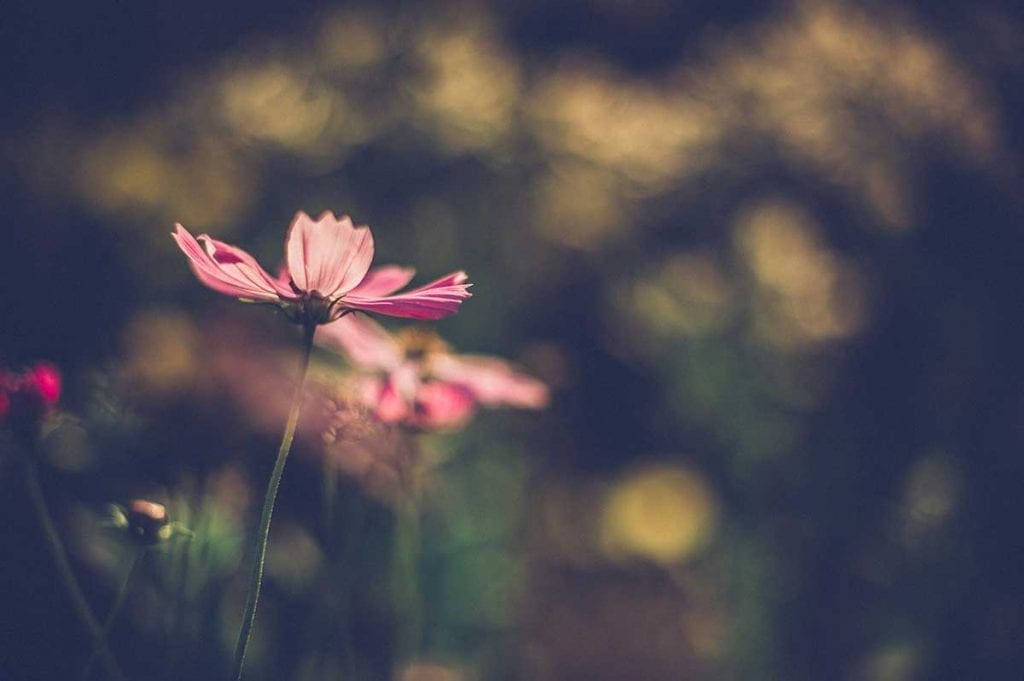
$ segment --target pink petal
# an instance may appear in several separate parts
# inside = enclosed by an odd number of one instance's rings
[[[335,298],[349,291],[362,281],[368,270],[374,253],[373,239],[368,227],[355,228],[349,217],[336,218],[332,212],[323,212],[315,222],[305,212],[299,211],[293,219],[286,237],[286,256],[287,268],[295,284],[300,290],[310,292],[315,291],[327,298]]]
[[[405,421],[411,418],[414,398],[420,386],[418,368],[410,363],[402,363],[390,372],[383,374],[359,374],[352,377],[352,389],[354,394],[379,420],[389,423]]]
[[[399,393],[394,384],[390,381],[381,382],[380,388],[374,403],[369,405],[380,420],[390,423],[404,420],[409,414],[409,404]]]
[[[179,247],[185,254],[197,278],[208,287],[224,294],[258,300],[277,300],[282,297],[290,299],[295,297],[294,293],[286,289],[261,268],[252,256],[238,248],[203,235],[198,238],[205,242],[205,247],[180,224],[176,224],[176,230],[172,235]]]
[[[407,402],[412,403],[421,385],[422,373],[422,363],[417,361],[404,361],[390,372],[389,379],[391,384],[400,396],[404,398]]]
[[[405,268],[391,265],[372,268],[359,284],[349,292],[350,295],[375,297],[391,294],[409,283],[413,277],[415,272],[414,268]]]
[[[467,275],[459,270],[442,278],[409,292],[390,296],[369,296],[347,295],[340,300],[345,307],[392,316],[418,319],[435,320],[456,313],[461,303],[472,295],[468,290]]]
[[[291,290],[290,282],[293,280],[288,270],[286,263],[282,262],[279,266],[276,280],[280,286],[284,287]]]
[[[317,343],[342,354],[354,364],[362,368],[371,369],[389,369],[395,367],[401,362],[402,354],[397,344],[386,330],[367,316],[360,314],[350,314],[333,322],[320,326],[315,334]]]
[[[416,396],[415,412],[412,418],[414,424],[427,429],[441,429],[457,427],[465,423],[474,412],[476,402],[469,391],[457,385],[438,382],[431,382],[422,385]]]
[[[433,356],[430,360],[429,371],[437,379],[459,385],[470,391],[477,400],[487,406],[505,405],[526,408],[537,409],[548,405],[549,391],[544,383],[517,371],[507,362],[498,358],[481,356],[459,356],[446,354]]]
[[[240,277],[247,281],[258,280],[261,286],[269,286],[281,297],[288,299],[294,299],[298,297],[288,283],[272,276],[262,268],[254,258],[247,252],[237,247],[215,239],[204,234],[197,237],[203,244],[207,253],[222,271],[230,275]]]

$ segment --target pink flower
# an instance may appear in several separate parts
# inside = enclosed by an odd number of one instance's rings
[[[0,425],[10,420],[12,427],[30,429],[53,411],[59,399],[61,391],[61,375],[56,367],[46,362],[41,362],[21,373],[13,373],[0,370]]]
[[[535,409],[544,407],[548,401],[548,389],[542,382],[518,372],[507,361],[494,357],[453,354],[437,335],[418,329],[411,329],[394,336],[368,317],[353,315],[319,329],[316,339],[322,345],[340,352],[361,372],[356,381],[357,396],[383,422],[399,422],[425,429],[442,429],[464,425],[479,406],[489,407],[510,406]]]
[[[368,227],[355,227],[349,217],[325,212],[315,221],[300,210],[293,219],[285,239],[285,262],[277,277],[270,275],[246,251],[204,235],[196,238],[178,223],[172,236],[186,255],[197,278],[213,290],[248,301],[278,304],[294,321],[309,324],[325,324],[355,310],[416,319],[438,319],[455,313],[462,301],[470,296],[466,273],[459,271],[405,293],[394,293],[409,282],[414,274],[412,269],[390,266],[369,269],[374,253],[373,237]]]
[[[47,408],[53,408],[59,399],[62,385],[60,372],[54,365],[44,362],[40,362],[35,365],[29,373],[27,379],[35,392]]]

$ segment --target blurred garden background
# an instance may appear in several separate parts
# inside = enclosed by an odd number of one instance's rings
[[[1021,285],[1024,268],[1024,13],[1016,3],[614,1],[402,2],[10,2],[0,17],[0,196],[0,365],[15,368],[48,359],[64,373],[62,413],[48,433],[40,466],[43,486],[90,604],[101,618],[111,605],[134,551],[103,523],[108,503],[143,497],[159,502],[195,533],[146,552],[109,645],[131,679],[226,679],[245,594],[248,544],[284,417],[265,406],[295,372],[299,332],[276,314],[232,301],[199,285],[169,235],[175,222],[246,248],[273,271],[292,214],[333,210],[373,227],[378,263],[416,264],[419,283],[464,267],[475,296],[435,329],[459,351],[506,356],[552,388],[548,409],[482,411],[465,428],[419,437],[410,489],[382,489],[364,470],[406,455],[371,450],[332,487],[325,483],[321,439],[301,436],[283,478],[247,680],[398,679],[402,681],[766,679],[1017,679],[1024,667],[1024,331]],[[77,679],[92,648],[59,581],[11,454],[0,457],[0,679]],[[319,352],[318,371],[341,370],[341,361]]]

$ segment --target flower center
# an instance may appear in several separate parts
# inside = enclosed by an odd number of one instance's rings
[[[396,339],[406,359],[416,361],[422,360],[433,354],[446,353],[449,349],[448,345],[435,333],[423,327],[411,327],[396,333]]]
[[[327,298],[316,291],[311,291],[304,294],[303,307],[308,320],[316,324],[323,324],[330,321],[331,313],[332,301]]]

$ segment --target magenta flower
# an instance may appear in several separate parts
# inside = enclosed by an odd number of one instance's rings
[[[247,301],[272,303],[280,306],[294,321],[310,324],[327,324],[354,310],[418,319],[438,319],[455,313],[462,301],[471,296],[465,272],[455,272],[423,286],[404,293],[394,293],[409,282],[414,274],[412,269],[390,266],[369,269],[374,253],[373,238],[368,226],[355,227],[349,217],[325,212],[315,221],[300,210],[292,220],[285,239],[285,261],[277,277],[270,275],[246,251],[204,235],[196,238],[178,223],[172,236],[186,255],[197,278],[209,288]]]
[[[478,406],[490,407],[509,406],[535,409],[545,407],[549,398],[547,387],[541,382],[515,370],[508,362],[495,357],[454,354],[437,335],[420,329],[411,329],[393,336],[366,316],[353,315],[318,330],[317,343],[342,353],[360,373],[356,380],[357,398],[382,421],[401,423],[424,429],[441,429],[462,426],[472,415]]]
[[[29,374],[28,380],[33,387],[34,392],[38,395],[47,409],[54,408],[60,397],[62,385],[61,374],[55,366],[46,362],[40,362],[35,365]]]
[[[16,373],[0,370],[0,426],[10,421],[11,427],[31,430],[39,422],[53,412],[61,394],[61,374],[53,364],[41,362],[20,373]]]

